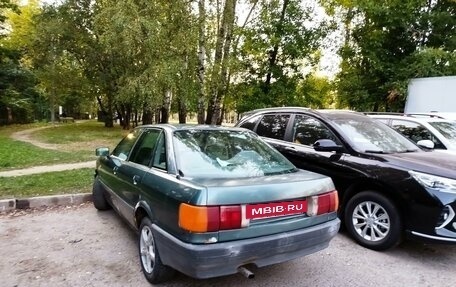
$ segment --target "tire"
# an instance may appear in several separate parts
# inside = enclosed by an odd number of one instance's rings
[[[140,262],[142,270],[146,278],[150,283],[155,284],[164,282],[170,280],[175,274],[175,270],[168,266],[166,266],[162,263],[156,243],[153,234],[152,224],[149,218],[146,217],[142,220],[139,231],[138,246]]]
[[[95,177],[93,186],[92,191],[92,198],[94,206],[97,210],[107,210],[111,209],[111,207],[105,197],[105,193],[103,188],[100,182],[98,177]]]
[[[357,194],[349,200],[346,206],[344,219],[347,231],[352,237],[356,241],[362,246],[370,249],[379,251],[389,249],[395,247],[401,242],[403,229],[402,224],[402,220],[396,207],[392,201],[386,197],[374,191],[365,191]]]

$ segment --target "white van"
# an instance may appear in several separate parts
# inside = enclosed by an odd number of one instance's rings
[[[408,92],[404,110],[404,114],[421,114],[432,115],[447,119],[456,120],[456,76],[447,76],[443,77],[416,78],[409,81]]]

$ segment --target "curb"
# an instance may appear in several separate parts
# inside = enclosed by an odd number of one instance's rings
[[[92,201],[92,193],[81,193],[77,194],[58,195],[52,196],[44,196],[28,198],[14,199],[8,199],[0,200],[0,212],[6,212],[16,210],[20,210],[36,208],[40,208],[54,206],[58,206],[77,205],[86,202]]]

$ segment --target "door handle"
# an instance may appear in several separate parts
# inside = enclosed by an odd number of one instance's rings
[[[284,147],[285,151],[292,152],[296,152],[296,148],[294,147],[285,147],[285,149]]]
[[[113,169],[113,174],[116,175],[118,170],[118,166],[115,166]]]
[[[141,178],[139,177],[141,176],[135,175],[134,175],[132,179],[133,180],[133,184],[136,185],[137,185]]]

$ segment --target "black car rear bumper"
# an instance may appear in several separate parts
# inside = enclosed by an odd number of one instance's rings
[[[304,229],[297,230],[266,236],[234,241],[200,245],[187,243],[180,241],[154,224],[154,234],[162,262],[187,275],[196,278],[207,278],[233,274],[237,273],[239,267],[248,264],[253,264],[260,267],[283,262],[314,253],[327,247],[331,239],[335,238],[340,226],[340,220],[337,218],[328,222]]]

